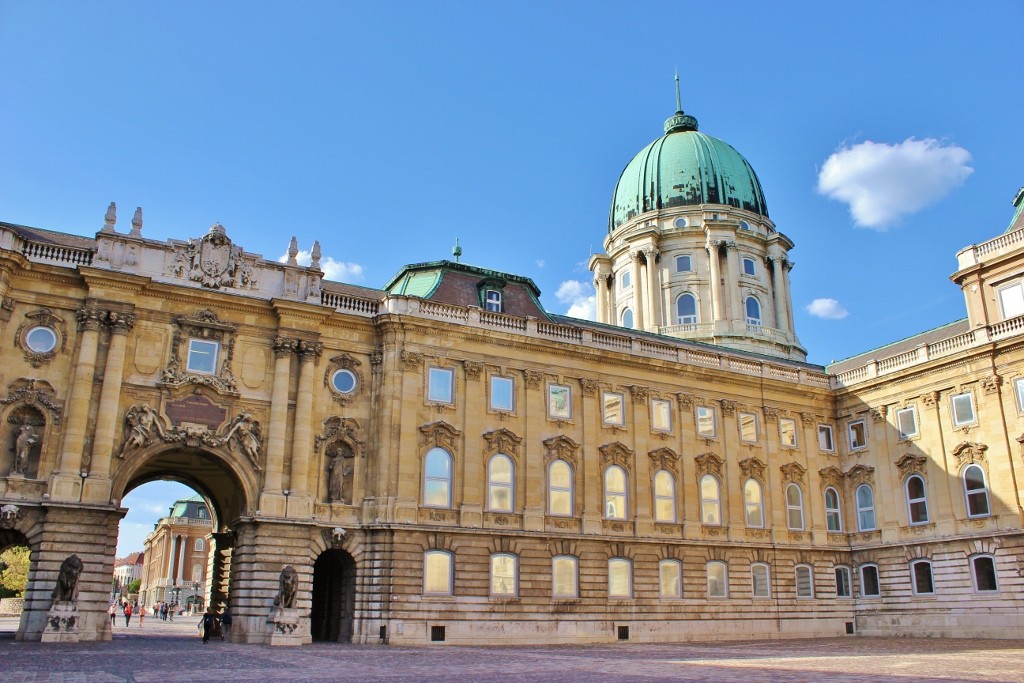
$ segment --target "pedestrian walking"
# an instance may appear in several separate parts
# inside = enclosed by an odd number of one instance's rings
[[[199,627],[202,632],[202,641],[204,644],[208,643],[211,631],[215,628],[216,622],[216,618],[208,606],[199,623]]]
[[[142,628],[145,615],[145,609],[144,605],[140,605],[138,609],[139,627]]]
[[[130,623],[130,620],[134,612],[133,608],[132,603],[126,603],[124,610],[125,622],[126,627],[128,627]]]
[[[173,622],[174,614],[177,608],[177,603],[168,606],[168,620]]]
[[[166,622],[167,618],[168,607],[166,602],[161,602],[159,609],[160,619]]]
[[[112,628],[115,624],[117,607],[116,608],[116,603],[111,603],[107,611],[110,618]]]
[[[232,621],[232,618],[228,607],[226,606],[220,618],[222,633],[222,641],[226,641],[228,637]]]

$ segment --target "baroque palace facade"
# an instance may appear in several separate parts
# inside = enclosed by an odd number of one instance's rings
[[[158,479],[177,479],[200,491],[212,514],[203,590],[215,610],[231,605],[235,641],[290,644],[320,640],[407,643],[659,641],[845,634],[1021,637],[1022,506],[1024,406],[1024,201],[1006,233],[961,251],[954,281],[964,290],[969,318],[827,368],[808,364],[793,326],[787,254],[794,244],[771,223],[755,171],[731,146],[697,131],[697,121],[679,110],[659,138],[631,160],[616,186],[604,252],[593,257],[599,323],[545,312],[530,279],[446,261],[406,266],[381,290],[323,281],[317,244],[310,267],[299,266],[294,239],[287,264],[268,261],[236,244],[219,224],[187,241],[146,239],[140,209],[122,232],[112,204],[102,229],[88,238],[0,222],[0,546],[21,543],[32,548],[29,584],[18,638],[29,640],[110,639],[106,607],[123,496],[136,486]]]

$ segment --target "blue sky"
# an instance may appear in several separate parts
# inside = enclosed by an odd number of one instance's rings
[[[379,288],[405,263],[447,258],[457,236],[468,263],[533,277],[549,311],[585,310],[590,278],[584,263],[606,235],[608,206],[617,175],[634,154],[661,133],[662,122],[674,111],[673,70],[679,69],[684,109],[698,118],[702,131],[731,143],[750,161],[762,181],[771,218],[794,242],[792,284],[797,331],[813,363],[840,359],[964,316],[961,293],[949,281],[959,248],[989,239],[1008,226],[1013,194],[1024,182],[1021,89],[1014,84],[1024,4],[1017,2],[720,2],[541,2],[60,3],[0,1],[0,220],[83,234],[97,232],[109,201],[119,203],[119,229],[126,230],[135,206],[144,207],[144,236],[159,239],[199,236],[218,220],[245,249],[277,259],[294,233],[305,250],[319,239],[336,279]]]

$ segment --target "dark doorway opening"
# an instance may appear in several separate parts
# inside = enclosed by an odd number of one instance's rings
[[[322,553],[314,563],[311,620],[311,634],[314,641],[350,643],[352,637],[356,571],[354,559],[345,551],[332,549]]]

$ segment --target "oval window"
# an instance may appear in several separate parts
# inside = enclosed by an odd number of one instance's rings
[[[25,338],[27,347],[33,352],[38,353],[48,353],[54,350],[57,344],[57,335],[54,330],[48,327],[34,327],[27,333]]]
[[[333,388],[338,392],[344,394],[352,393],[355,389],[357,384],[356,377],[350,370],[344,369],[338,369],[332,376],[331,383]]]
[[[674,222],[675,227],[680,228],[684,228],[688,226],[688,221],[686,217],[677,217]]]

